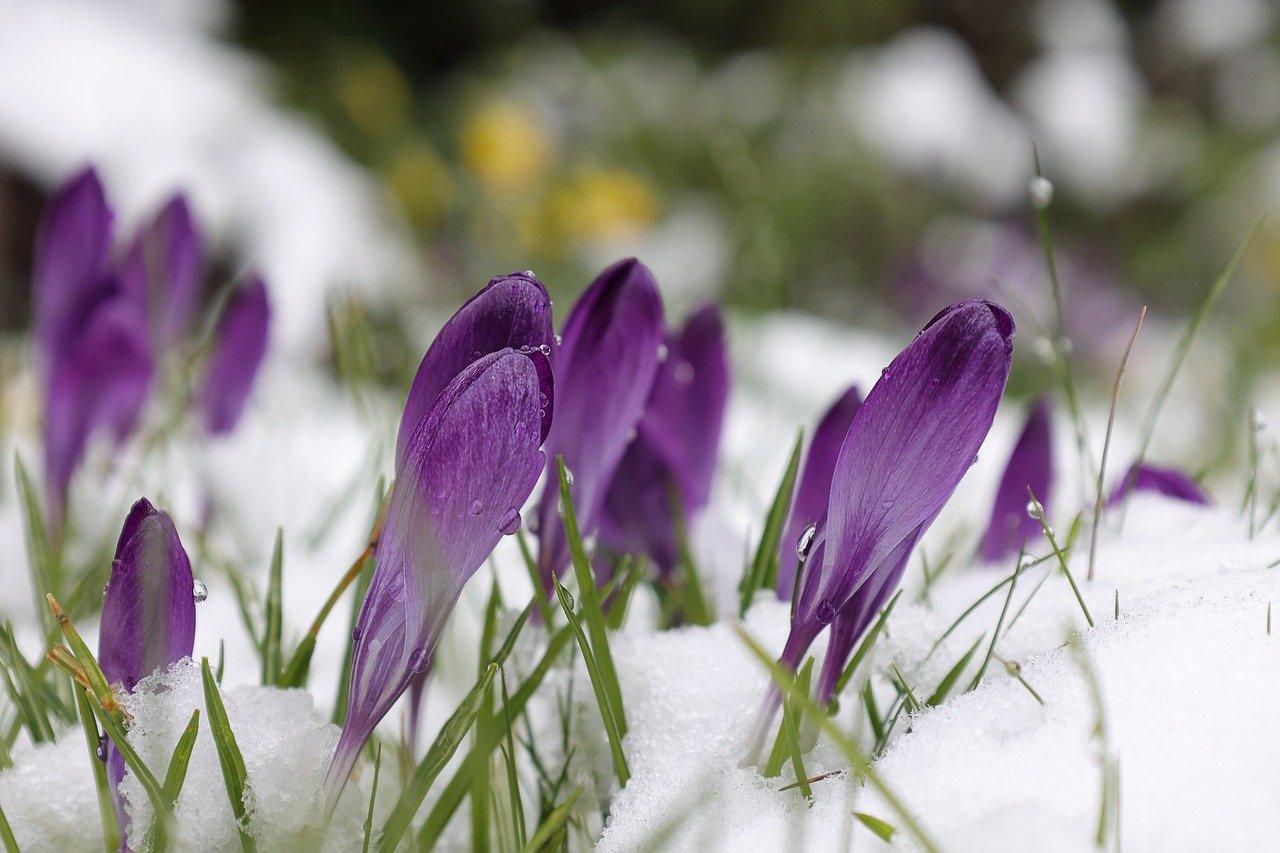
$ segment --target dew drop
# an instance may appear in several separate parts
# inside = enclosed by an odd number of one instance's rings
[[[505,536],[513,535],[519,528],[521,523],[521,516],[519,510],[513,506],[508,508],[501,521],[498,527],[498,532]]]
[[[408,662],[410,670],[415,673],[423,671],[429,663],[426,649],[422,647],[417,647],[411,654]]]
[[[95,749],[95,755],[98,761],[105,763],[107,759],[107,740],[106,736],[100,736]]]
[[[207,586],[203,581],[196,579],[193,583],[193,599],[197,604],[205,601],[208,597],[208,590]]]
[[[971,463],[971,465],[974,465],[978,463],[979,459],[979,455],[975,454]]]
[[[796,553],[799,561],[804,562],[807,558],[813,542],[816,532],[816,524],[809,524],[802,533],[797,542],[796,549]]]
[[[894,505],[894,500],[881,500],[881,507],[886,510],[891,509]]]
[[[533,309],[535,313],[543,313],[546,309],[546,303],[542,301],[538,301],[533,304]]]
[[[563,593],[569,609],[572,610],[575,604],[574,600],[573,595],[570,591],[566,590]]]
[[[886,379],[891,376],[891,371],[889,367],[882,368],[881,376]]]
[[[472,359],[477,359],[481,358],[483,354],[482,351],[477,349],[472,351],[471,355]]]
[[[470,514],[474,516],[480,514],[483,508],[483,503],[479,500],[473,500],[469,507]]]
[[[665,344],[659,344],[657,351],[657,357],[660,364],[666,361],[669,355],[669,347]]]
[[[551,352],[551,347],[547,344],[540,344],[538,350],[545,356],[550,356]]]
[[[110,587],[110,583],[109,582],[103,586],[102,591],[102,595],[105,597]]]
[[[524,272],[524,275],[531,278],[536,276],[535,275],[534,271],[530,269],[526,269]]]
[[[563,341],[562,336],[557,333],[554,337],[554,343],[558,346],[562,345]]]
[[[566,466],[565,471],[565,478],[568,485],[572,486],[574,483],[574,476],[572,471]]]
[[[1043,210],[1052,203],[1054,192],[1054,185],[1045,177],[1039,175],[1032,177],[1029,183],[1029,192],[1032,204],[1035,208]]]
[[[518,436],[523,434],[528,430],[527,424],[523,421],[517,421],[514,426],[514,434]]]
[[[835,607],[829,599],[824,598],[819,601],[815,611],[815,616],[822,625],[829,624],[834,618],[835,614]]]
[[[1026,506],[1026,513],[1030,518],[1038,520],[1043,517],[1043,507],[1037,500],[1030,500]]]
[[[351,635],[353,642],[359,642],[363,634],[363,628],[356,626],[352,631]]]

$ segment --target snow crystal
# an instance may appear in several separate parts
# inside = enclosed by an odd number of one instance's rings
[[[32,852],[102,849],[101,825],[89,750],[81,729],[68,730],[56,743],[37,746],[26,744],[13,750],[14,767],[0,774],[0,801],[20,849]]]

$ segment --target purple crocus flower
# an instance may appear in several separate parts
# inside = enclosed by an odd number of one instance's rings
[[[397,437],[397,464],[401,463],[414,430],[451,380],[477,359],[506,348],[549,354],[554,340],[550,298],[544,286],[532,273],[525,272],[496,277],[462,306],[442,327],[421,361],[409,390]],[[415,742],[420,708],[429,669],[425,668],[411,680],[409,718],[410,743]]]
[[[98,659],[107,681],[130,693],[140,680],[192,653],[196,623],[193,574],[190,563],[170,517],[143,498],[134,504],[125,521],[117,544],[110,580],[105,591],[99,634]],[[105,754],[110,790],[121,831],[122,849],[125,845],[129,820],[118,795],[118,787],[125,774],[125,762],[113,743],[107,741]]]
[[[1031,409],[1022,432],[1012,452],[997,491],[990,521],[979,550],[980,559],[987,562],[995,562],[1017,554],[1026,543],[1041,535],[1040,521],[1027,513],[1028,487],[1044,508],[1048,508],[1051,499],[1053,476],[1052,464],[1051,411],[1049,399],[1043,396]]]
[[[607,492],[600,519],[601,540],[617,553],[646,554],[653,560],[663,577],[669,577],[679,557],[674,514],[679,511],[686,526],[709,499],[729,392],[729,370],[723,320],[717,307],[711,304],[693,314],[680,332],[666,335],[667,358],[659,366],[635,439],[628,445]],[[673,505],[673,488],[679,505]]]
[[[228,298],[217,323],[211,350],[205,365],[202,383],[197,393],[197,404],[208,434],[219,435],[230,432],[238,421],[266,352],[270,319],[270,308],[263,279],[255,274],[248,277]]]
[[[182,339],[190,330],[199,308],[205,265],[202,243],[185,196],[179,193],[170,199],[152,221],[139,230],[121,262],[119,276],[123,291],[143,309],[147,317],[154,352],[159,355]]]
[[[1206,491],[1193,479],[1177,469],[1144,464],[1131,466],[1109,498],[1107,504],[1109,508],[1118,505],[1126,499],[1131,492],[1153,492],[1194,504],[1207,505],[1212,504],[1212,500]]]
[[[581,296],[565,321],[562,346],[552,354],[557,387],[556,416],[547,440],[548,476],[538,509],[539,570],[548,591],[553,573],[560,573],[569,561],[568,543],[557,515],[559,488],[554,458],[560,454],[573,477],[571,489],[581,535],[593,534],[600,522],[606,491],[644,411],[659,363],[658,349],[663,337],[663,309],[656,283],[649,269],[635,259],[626,259],[606,269]]]
[[[546,463],[540,448],[550,428],[552,381],[546,357],[538,349],[527,353],[505,349],[474,361],[448,383],[411,435],[396,470],[396,481],[377,553],[376,568],[353,632],[354,648],[346,723],[325,781],[330,810],[337,800],[360,750],[376,726],[409,685],[414,673],[426,669],[442,630],[465,583],[489,555],[503,535],[514,533],[520,522],[519,510],[529,495]]]
[[[815,528],[827,509],[832,479],[838,454],[855,415],[862,404],[862,396],[857,385],[852,385],[836,399],[817,424],[812,437],[791,506],[788,523],[779,547],[779,567],[776,589],[780,598],[787,601],[792,596],[800,557],[798,551],[803,536],[811,524]],[[807,547],[812,551],[812,539]]]
[[[854,418],[836,461],[826,513],[819,529],[780,663],[794,671],[821,629],[836,621],[819,685],[820,695],[831,690],[859,632],[860,613],[895,586],[913,547],[943,507],[973,461],[991,425],[1009,373],[1015,324],[1006,310],[985,300],[968,300],[948,307],[934,317],[884,371]],[[759,744],[780,695],[775,687],[768,698],[757,740]]]

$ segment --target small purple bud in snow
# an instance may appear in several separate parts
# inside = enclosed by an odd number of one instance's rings
[[[98,659],[107,681],[131,692],[140,680],[192,653],[196,621],[193,577],[190,563],[170,517],[143,498],[134,503],[120,533],[108,586],[105,591],[99,634]],[[110,790],[124,841],[129,820],[116,790],[125,773],[125,764],[114,744],[107,742],[105,753]]]
[[[568,543],[558,514],[559,488],[555,459],[560,454],[572,476],[571,490],[580,530],[584,538],[596,532],[608,487],[644,412],[659,364],[659,349],[663,335],[663,308],[657,285],[649,269],[633,258],[609,266],[583,293],[565,321],[560,348],[552,353],[557,392],[555,417],[547,440],[548,476],[538,507],[539,550],[538,565],[545,586],[550,589],[552,573],[561,574],[569,559]]]
[[[507,528],[510,508],[524,505],[546,463],[540,448],[546,433],[541,429],[518,428],[520,424],[539,424],[553,390],[545,354],[536,349],[526,354],[508,348],[473,361],[446,385],[406,442],[377,552],[375,571],[357,619],[346,722],[326,778],[328,807],[332,810],[361,749],[381,719],[407,689],[414,674],[427,668],[437,641],[465,583],[491,553]]]
[[[177,194],[171,198],[152,221],[139,230],[121,262],[119,275],[122,290],[141,307],[148,319],[154,354],[159,355],[188,334],[198,311],[204,275],[204,257],[202,244],[185,195]]]
[[[1153,492],[1194,504],[1207,505],[1212,504],[1212,500],[1206,491],[1193,479],[1184,473],[1175,469],[1145,464],[1131,466],[1119,483],[1107,502],[1107,507],[1113,507],[1124,501],[1131,492]]]
[[[1023,430],[1012,452],[997,491],[990,521],[979,550],[980,559],[987,562],[995,562],[1017,554],[1028,541],[1034,541],[1041,533],[1040,521],[1027,513],[1028,487],[1042,505],[1042,512],[1047,512],[1051,499],[1053,478],[1052,457],[1051,410],[1049,401],[1046,397],[1038,400],[1029,413]]]
[[[827,509],[832,478],[838,454],[855,415],[862,403],[861,393],[857,385],[852,385],[836,399],[820,420],[813,433],[789,513],[789,520],[779,547],[779,567],[776,589],[780,599],[789,600],[793,592],[795,576],[800,559],[798,551],[802,539],[810,528],[814,529]],[[807,547],[812,550],[812,533]]]
[[[231,432],[240,417],[266,352],[269,334],[270,310],[264,281],[259,275],[250,275],[227,299],[215,328],[213,341],[197,396],[197,404],[207,432],[213,436]]]
[[[613,552],[650,556],[664,577],[669,576],[677,561],[676,511],[680,511],[686,528],[696,513],[706,505],[710,494],[729,391],[729,371],[723,320],[717,307],[707,306],[690,316],[681,332],[666,335],[666,356],[659,366],[643,417],[615,472],[604,501],[600,521],[600,538]],[[672,488],[678,492],[678,505],[672,506]]]
[[[1014,332],[1013,318],[1000,306],[981,300],[967,300],[941,311],[889,365],[854,417],[837,458],[824,522],[804,576],[791,630],[779,662],[793,672],[816,637],[829,621],[833,624],[832,640],[819,682],[819,694],[830,692],[866,621],[860,614],[896,586],[914,544],[937,516],[972,463],[993,421],[1010,369]],[[780,698],[775,688],[767,699],[755,742],[758,747]]]

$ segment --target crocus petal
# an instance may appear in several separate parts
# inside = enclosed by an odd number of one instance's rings
[[[941,509],[973,462],[991,424],[1010,369],[1014,330],[1012,318],[1003,308],[982,300],[971,300],[955,304],[937,315],[888,366],[854,418],[837,459],[827,511],[826,546],[822,564],[804,575],[802,594],[782,661],[794,668],[821,629],[832,621],[872,572],[909,536]]]
[[[117,442],[123,440],[134,428],[150,387],[153,372],[145,332],[140,326],[135,310],[124,298],[116,297],[98,306],[67,350],[56,359],[45,403],[45,455],[51,522],[56,529],[60,524],[71,477],[83,458],[91,436],[100,429],[109,430]]]
[[[62,186],[52,198],[42,213],[35,242],[33,265],[33,297],[34,333],[39,362],[47,381],[54,371],[57,356],[77,333],[92,309],[112,288],[108,273],[112,234],[113,213],[107,205],[101,182],[93,168],[86,168]]]
[[[109,583],[105,591],[99,635],[98,661],[109,682],[131,692],[141,678],[192,654],[195,629],[195,605],[191,565],[171,519],[144,499],[137,500],[126,519],[117,546]],[[120,801],[118,787],[125,774],[125,764],[116,746],[108,741],[105,754],[110,790],[121,831],[123,849],[130,820]]]
[[[657,371],[663,331],[662,303],[651,271],[633,258],[608,267],[583,294],[566,319],[562,346],[554,352],[553,365],[556,376],[556,412],[547,441],[548,476],[538,509],[539,569],[549,590],[552,574],[561,572],[569,560],[567,541],[557,515],[559,487],[554,457],[561,455],[573,476],[571,490],[580,530],[585,537],[596,531],[606,490],[641,417]]]
[[[1108,500],[1108,507],[1117,506],[1132,492],[1153,492],[1191,503],[1203,505],[1212,505],[1212,500],[1206,491],[1193,479],[1184,473],[1176,469],[1145,464],[1139,466],[1135,465],[1130,467]]]
[[[862,404],[862,396],[857,385],[852,385],[836,399],[820,420],[813,433],[792,503],[787,526],[779,546],[779,568],[776,587],[779,597],[786,600],[792,596],[798,562],[797,546],[806,529],[817,522],[826,512],[835,465],[842,445],[855,415]]]
[[[1041,398],[1029,412],[1024,428],[1011,454],[997,492],[989,524],[981,544],[979,555],[983,561],[995,562],[1018,553],[1028,541],[1035,540],[1041,533],[1039,520],[1027,514],[1028,488],[1046,510],[1050,506],[1053,476],[1052,465],[1051,412],[1048,398]]]
[[[729,372],[723,321],[717,307],[708,305],[691,316],[680,333],[666,337],[667,357],[659,366],[635,440],[629,444],[615,472],[604,501],[600,521],[601,540],[616,553],[648,554],[664,576],[675,566],[677,546],[674,512],[681,510],[686,526],[709,498],[728,397]],[[672,490],[678,490],[679,506],[673,506]]]
[[[347,718],[326,782],[332,807],[363,745],[377,724],[406,689],[414,673],[426,669],[444,625],[465,583],[493,550],[502,535],[514,533],[519,524],[519,510],[530,494],[546,462],[540,446],[544,388],[542,371],[534,361],[545,358],[538,350],[526,355],[507,348],[473,362],[448,384],[410,438],[398,475],[377,554],[377,565],[353,633],[355,644]]]
[[[515,273],[496,277],[459,309],[443,327],[425,354],[412,383],[401,421],[397,441],[397,461],[402,460],[409,439],[444,387],[467,366],[481,357],[506,348],[520,349],[524,348],[549,350],[553,340],[551,301],[543,284],[530,273]]]
[[[156,217],[138,232],[125,255],[119,273],[122,290],[141,307],[148,319],[154,351],[158,354],[187,334],[198,311],[204,274],[203,248],[186,198],[179,194],[171,198]]]
[[[232,431],[241,414],[267,349],[270,318],[270,309],[263,279],[253,274],[227,300],[215,330],[213,344],[205,366],[203,380],[197,396],[197,402],[207,431],[214,436]]]

